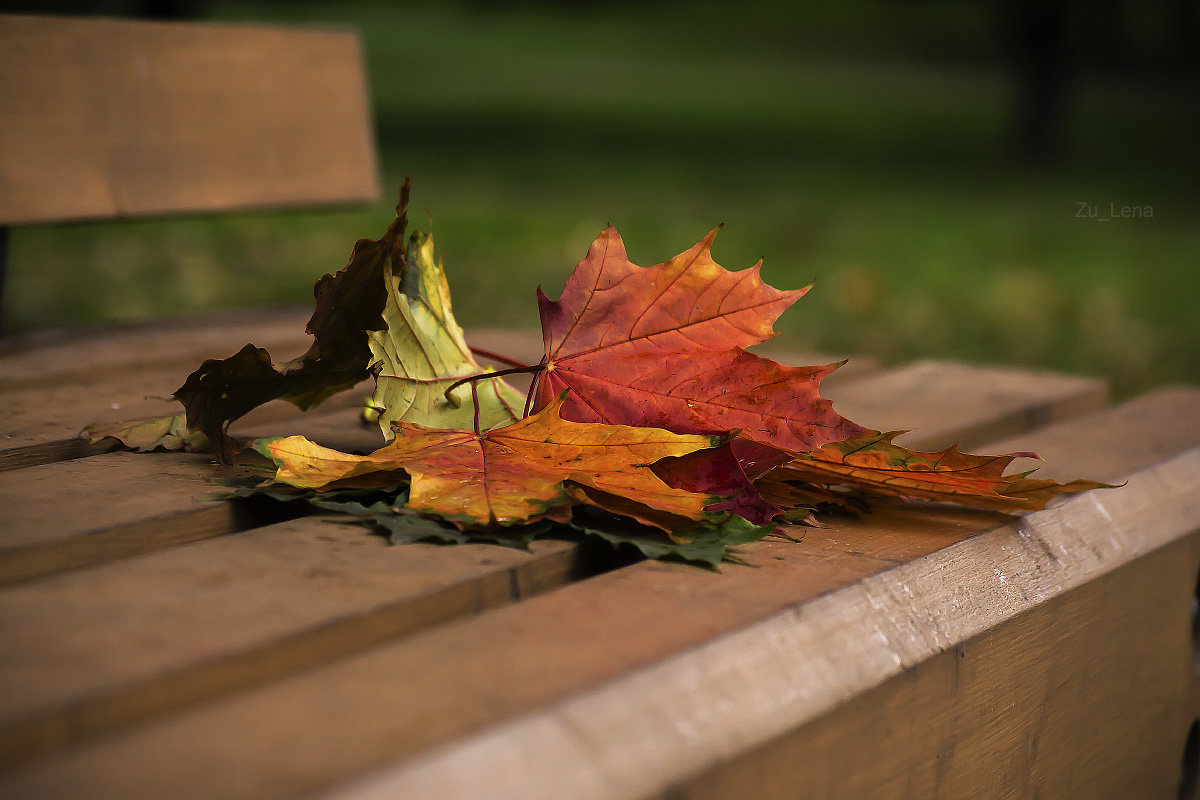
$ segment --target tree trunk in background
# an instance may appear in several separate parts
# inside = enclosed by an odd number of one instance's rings
[[[1032,160],[1045,161],[1059,156],[1064,148],[1067,93],[1067,9],[1064,0],[1001,0],[999,5],[1015,77],[1015,145],[1021,155]]]

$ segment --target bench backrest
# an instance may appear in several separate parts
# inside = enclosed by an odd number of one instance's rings
[[[359,39],[353,31],[32,16],[0,16],[0,226],[45,222],[283,206],[308,206],[372,201],[380,195]]]

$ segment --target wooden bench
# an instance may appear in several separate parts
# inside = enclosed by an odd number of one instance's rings
[[[287,206],[318,206],[373,201],[380,195],[359,38],[351,31],[55,17],[0,15],[0,260],[1,291],[8,226]],[[12,269],[37,268],[17,263]]]
[[[526,552],[489,546],[389,546],[379,537],[321,516],[284,518],[285,507],[212,500],[211,458],[191,454],[73,453],[61,442],[91,420],[152,413],[195,362],[253,340],[301,353],[304,312],[281,312],[11,344],[0,353],[0,434],[23,455],[0,462],[0,796],[8,798],[429,798],[433,797],[660,798],[799,797],[1171,797],[1195,775],[1200,697],[1194,636],[1200,549],[1200,390],[1168,387],[1109,408],[1103,381],[1056,374],[923,361],[882,371],[866,364],[827,381],[826,392],[846,415],[878,428],[914,427],[909,444],[1039,451],[1048,475],[1126,482],[1017,519],[996,513],[883,504],[871,515],[804,530],[801,542],[764,541],[741,549],[751,566],[726,566],[719,574],[664,562],[614,563],[602,549],[542,540]],[[236,425],[242,434],[302,431],[339,447],[373,447],[377,433],[357,426],[353,409],[345,405],[308,413],[270,407]],[[473,344],[530,358],[540,347],[533,333],[474,331]],[[82,348],[99,367],[85,371],[67,355]]]
[[[750,566],[728,566],[719,574],[674,564],[617,560],[603,549],[547,539],[526,552],[483,545],[391,547],[365,530],[268,502],[214,500],[211,458],[189,454],[137,455],[73,436],[86,423],[173,412],[165,397],[198,362],[252,341],[283,357],[304,351],[306,311],[281,310],[79,333],[39,333],[0,344],[0,798],[385,798],[1076,797],[1193,797],[1200,750],[1196,592],[1200,559],[1200,390],[1164,388],[1110,409],[1102,380],[928,361],[885,370],[859,359],[826,381],[826,392],[848,417],[877,428],[912,427],[909,445],[1041,451],[1049,477],[1125,481],[1123,488],[1086,494],[1019,520],[994,513],[881,504],[873,515],[800,531],[801,542],[764,541],[741,549]],[[367,123],[361,94],[356,128],[318,109],[348,96],[323,82],[267,79],[269,63],[361,84],[354,37],[337,33],[11,18],[0,20],[0,66],[30,78],[0,95],[0,224],[362,198],[374,192],[374,170],[313,172],[309,161],[330,153],[326,140],[287,135],[323,120],[361,141]],[[238,421],[240,435],[301,433],[342,449],[371,449],[378,434],[355,423],[362,387],[308,415],[273,403]],[[203,104],[228,94],[205,83],[213,72],[253,88],[241,112],[261,126],[237,144],[195,136],[195,128],[234,113]],[[144,122],[157,103],[146,79],[173,70],[198,92],[158,128]],[[515,331],[472,331],[475,345],[535,360],[539,337]],[[104,137],[75,129],[80,109],[47,102],[50,90],[69,93],[113,127]],[[211,60],[180,72],[173,57],[185,51]],[[124,95],[109,90],[122,75],[143,88]],[[270,141],[257,158],[228,155]],[[260,113],[265,102],[283,102],[282,116]],[[829,357],[797,355],[785,360],[818,364]]]

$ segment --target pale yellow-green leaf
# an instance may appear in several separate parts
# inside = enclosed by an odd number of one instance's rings
[[[404,422],[435,428],[472,429],[475,412],[470,385],[460,386],[452,395],[458,403],[447,402],[443,393],[456,381],[485,371],[475,360],[453,315],[448,287],[441,264],[434,259],[432,236],[415,233],[409,242],[404,275],[385,275],[388,294],[383,314],[387,329],[369,332],[369,344],[376,368],[376,389],[367,405],[378,413],[378,422],[387,440],[393,437],[393,423]],[[477,381],[480,429],[485,430],[511,423],[521,417],[525,396],[498,378]]]
[[[86,427],[80,434],[81,438],[97,440],[108,436],[117,439],[127,447],[144,452],[160,448],[167,450],[183,450],[198,452],[212,450],[208,439],[203,433],[188,431],[184,413],[170,416],[147,418],[115,423],[94,423]]]

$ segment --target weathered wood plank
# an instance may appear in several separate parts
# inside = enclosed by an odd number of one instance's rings
[[[190,454],[171,454],[159,459],[121,452],[6,473],[7,479],[0,483],[0,586],[62,571],[129,557],[151,550],[181,545],[284,519],[296,514],[298,510],[268,502],[224,501],[216,497],[222,489],[210,480],[215,473],[210,457]]]
[[[981,634],[949,628],[945,634],[962,640],[905,656],[904,673],[883,677],[878,673],[861,682],[884,681],[858,695],[854,686],[843,687],[850,698],[796,730],[730,759],[725,759],[661,794],[662,800],[701,800],[743,796],[762,798],[825,797],[1090,797],[1094,798],[1191,797],[1179,790],[1188,730],[1200,713],[1200,694],[1193,666],[1192,607],[1200,557],[1200,541],[1192,534],[1018,614],[1011,614]],[[981,580],[957,569],[949,576],[961,583]],[[848,657],[837,644],[825,664]],[[1061,564],[1048,564],[1053,575],[1063,570]],[[1018,577],[1037,571],[1022,565]],[[1013,585],[1029,591],[1029,580]]]
[[[1177,777],[1184,736],[1199,705],[1192,668],[1191,607],[1200,550],[1200,496],[1194,491],[1200,470],[1200,392],[1166,392],[1096,417],[1121,449],[1092,464],[1071,458],[1056,469],[1084,468],[1112,478],[1192,445],[1185,453],[1132,474],[1125,488],[1089,494],[864,579],[843,590],[787,607],[750,627],[719,638],[711,623],[689,651],[609,684],[593,679],[591,691],[335,793],[342,800],[397,796],[471,796],[485,789],[503,796],[640,797],[667,789],[663,797],[779,796],[992,796],[1036,786],[1046,796],[1141,796],[1150,787],[1169,787]],[[672,629],[682,621],[661,606],[683,587],[662,573],[654,581],[622,586],[626,604],[655,600],[659,626]],[[1065,453],[1085,426],[1082,421],[1021,440]],[[543,670],[582,668],[571,654],[559,661],[558,642],[524,652]],[[734,758],[830,711],[832,722],[766,747],[743,765]],[[482,628],[506,615],[496,615],[458,633],[478,643]],[[892,681],[887,693],[842,706],[883,681]],[[530,609],[561,601],[564,594],[525,606],[523,626],[535,626]],[[747,587],[723,601],[751,606],[757,593]],[[1172,605],[1165,624],[1156,579],[1163,581]],[[616,574],[569,590],[577,595],[614,579]],[[693,596],[692,616],[718,608]],[[617,617],[605,626],[622,629],[625,609],[606,606]],[[1098,757],[1107,761],[1100,769],[1078,770]],[[652,565],[637,565],[618,574],[623,578]]]
[[[260,316],[234,316],[226,327],[211,321],[199,326],[148,326],[90,336],[74,336],[65,342],[0,354],[0,470],[30,466],[36,457],[33,451],[22,455],[11,451],[40,443],[43,451],[60,450],[87,452],[112,444],[66,442],[86,425],[177,413],[181,408],[169,396],[205,358],[230,356],[248,342],[267,348],[279,362],[301,354],[313,341],[304,332],[307,316],[290,311]],[[541,340],[535,332],[478,328],[467,333],[469,343],[531,364],[540,359]],[[875,370],[877,361],[859,357],[829,378],[830,387]],[[241,428],[251,429],[256,423],[300,415],[292,406],[278,402],[276,412],[255,411],[241,422]],[[362,402],[357,397],[371,394],[370,381],[327,402],[327,407],[335,408]],[[836,358],[828,354],[807,354],[781,351],[774,354],[795,363],[823,363]],[[522,388],[529,382],[526,376],[513,376],[514,384]]]
[[[84,738],[210,697],[266,682],[343,657],[441,621],[503,605],[584,576],[604,565],[570,542],[540,541],[526,551],[479,545],[449,549],[432,544],[395,548],[361,528],[310,517],[76,574],[11,588],[0,594],[0,687],[0,770]]]
[[[311,790],[390,759],[409,755],[609,680],[719,636],[911,558],[996,526],[1004,518],[987,513],[884,508],[868,521],[842,523],[808,533],[803,544],[766,543],[747,549],[758,569],[729,568],[721,576],[659,564],[641,564],[523,603],[521,607],[442,627],[342,663],[85,747],[14,777],[5,787],[33,795],[85,784],[97,796],[117,796],[133,788],[154,793],[202,792],[205,771],[218,764],[226,796],[280,796]],[[1120,459],[1107,461],[1108,473],[1157,459],[1179,443],[1180,417],[1196,416],[1194,394],[1183,409],[1167,409],[1177,426],[1168,442],[1161,432],[1137,442],[1138,426],[1125,424],[1125,408],[1098,422],[1130,435]],[[129,774],[140,758],[162,766],[151,775]],[[1076,466],[1103,478],[1103,464]],[[454,664],[451,671],[430,671],[429,664]],[[1191,440],[1200,437],[1200,422],[1192,419]],[[1038,437],[1032,436],[1022,446],[1038,448]]]
[[[849,394],[834,383],[826,393],[840,413],[860,424],[882,430],[911,429],[922,435],[922,447],[939,450],[958,443],[965,449],[1095,410],[1108,403],[1107,383],[1093,378],[1015,368],[984,367],[941,361],[923,361],[877,373]],[[935,429],[939,432],[936,437],[923,433]],[[984,417],[977,414],[978,408],[988,410]],[[898,403],[903,405],[904,415],[897,413]],[[909,438],[897,437],[900,442],[909,443]]]
[[[313,341],[304,331],[313,309],[289,308],[233,312],[173,320],[89,328],[41,331],[0,339],[0,393],[70,381],[94,381],[113,376],[178,369],[178,383],[204,359],[230,356],[248,342],[267,348],[278,361],[302,354]],[[509,356],[535,363],[541,357],[541,338],[537,331],[485,328],[467,330],[467,341]]]
[[[115,440],[106,438],[98,440],[76,438],[55,440],[42,443],[16,447],[0,451],[0,473],[12,470],[69,460],[85,458],[110,452],[121,449],[120,443]]]
[[[312,310],[300,308],[285,308],[265,311],[259,310],[111,327],[42,331],[0,339],[0,393],[81,381],[95,382],[107,378],[138,373],[178,370],[178,383],[204,359],[231,355],[248,342],[270,349],[276,358],[285,359],[301,354],[313,340],[304,331]]]
[[[1107,535],[1052,531],[1043,537],[1021,528],[1019,551],[1034,553],[1037,565],[1016,569],[995,558],[995,567],[1014,592],[1051,599],[1027,610],[1007,609],[1005,619],[981,632],[947,629],[961,641],[945,646],[824,715],[813,714],[787,732],[735,758],[723,758],[670,789],[662,798],[719,798],[733,787],[759,798],[826,795],[942,797],[1002,795],[1057,797],[1176,796],[1189,726],[1200,716],[1200,686],[1195,669],[1194,609],[1200,560],[1200,540],[1195,535],[1179,537],[1157,550],[1142,540],[1142,550],[1107,562],[1093,580],[1076,574],[1067,558],[1078,555],[1072,536],[1085,536],[1096,560],[1105,558],[1153,525],[1152,513],[1143,508],[1122,527],[1115,523]],[[1057,435],[1038,442],[1049,476],[1066,479],[1062,467],[1072,452],[1087,461],[1118,457],[1128,438],[1148,437],[1155,427],[1178,432],[1181,443],[1191,441],[1200,391],[1170,388],[1131,402],[1114,425],[1092,425],[1087,418],[1056,427]],[[963,574],[971,559],[960,553],[945,565],[955,571],[933,583],[970,587],[980,580]],[[1184,488],[1200,486],[1200,466],[1178,471]],[[1067,592],[1053,583],[1064,571],[1077,584]],[[1033,592],[1027,582],[1033,576],[1049,585],[1050,592]],[[1107,492],[1098,494],[1100,517],[1110,514]],[[1019,436],[997,447],[1020,450],[1024,440]],[[1178,445],[1157,453],[1163,460],[1172,457]],[[985,627],[961,614],[947,618]],[[982,614],[991,604],[977,603]]]
[[[1195,708],[1190,660],[1190,607],[1200,545],[1191,534],[1200,519],[1200,497],[1194,492],[1200,449],[1130,476],[1129,490],[1105,500],[1086,497],[883,573],[636,674],[334,795],[342,800],[406,796],[474,796],[482,790],[519,797],[632,798],[665,791],[664,797],[722,797],[731,787],[754,797],[843,796],[961,797],[966,796],[1163,796],[1178,777],[1179,754]],[[857,715],[834,748],[818,739],[813,753],[788,747],[794,761],[773,760],[765,774],[741,768],[668,789],[675,779],[735,756],[796,724],[828,713]],[[1163,597],[1153,590],[1155,577],[1169,583],[1170,625],[1156,621]],[[841,706],[886,680],[897,684],[886,696],[877,695],[843,712]],[[1129,602],[1107,590],[1135,591]]]
[[[235,476],[245,470],[216,465],[211,455],[184,453],[142,454],[122,451],[8,471],[0,485],[0,586],[227,534],[289,518],[303,511],[269,501],[220,499],[226,489],[215,480]],[[255,411],[255,424],[233,430],[264,436],[298,433],[346,451],[368,451],[383,442],[378,428],[359,425],[357,406],[316,414],[296,415],[294,407],[281,403]],[[353,394],[340,396],[355,403]],[[285,421],[268,422],[271,416]]]
[[[259,207],[370,202],[380,196],[359,40],[355,32],[254,26],[5,15],[0,30],[0,70],[21,80],[7,81],[0,106],[0,224],[11,224]]]
[[[194,654],[176,642],[177,631],[186,631],[189,626],[180,624],[169,602],[160,614],[153,614],[154,623],[144,620],[146,608],[154,606],[155,592],[138,593],[138,608],[122,612],[119,605],[131,599],[123,587],[147,583],[140,575],[159,561],[167,565],[181,558],[191,559],[197,570],[228,571],[235,586],[238,569],[231,566],[245,561],[256,564],[263,560],[254,554],[260,548],[272,546],[275,541],[266,530],[187,548],[181,553],[174,552],[95,570],[66,582],[45,581],[10,592],[23,599],[19,606],[59,611],[54,614],[61,624],[73,629],[89,629],[90,623],[85,619],[72,620],[75,609],[62,607],[60,584],[67,587],[66,594],[85,594],[93,599],[93,606],[106,608],[103,617],[116,620],[131,619],[135,626],[129,630],[129,639],[149,640],[157,658],[174,658],[170,670],[155,662],[170,675],[166,679],[145,671],[134,654],[122,655],[119,663],[126,671],[100,688],[89,682],[95,679],[90,658],[62,659],[53,642],[21,648],[23,653],[35,653],[39,656],[23,656],[22,665],[46,691],[57,692],[57,700],[51,702],[37,714],[28,710],[24,722],[10,722],[14,733],[8,737],[11,741],[43,742],[42,747],[56,747],[71,738],[118,725],[135,718],[134,709],[147,713],[190,701],[197,695],[196,685],[211,685],[187,668]],[[249,650],[253,653],[303,633],[301,629],[269,627],[280,623],[269,614],[262,611],[238,588],[236,604],[227,600],[222,592],[227,588],[223,582],[216,592],[202,579],[192,581],[178,569],[163,567],[171,576],[172,589],[210,609],[235,608],[224,613],[244,615],[252,622],[234,626],[233,639],[248,625],[267,625],[261,642]],[[894,559],[924,552],[943,541],[939,535],[932,538],[917,536],[917,551],[905,550],[912,543],[902,541],[879,552],[879,559]],[[199,671],[201,676],[212,670],[227,671],[242,658],[236,644],[230,645],[224,662],[204,664]],[[155,702],[138,702],[130,698],[138,689],[133,683],[139,679],[154,689]],[[564,546],[565,550],[552,552],[545,559],[552,572],[558,571],[557,565],[575,549]],[[326,526],[314,519],[287,524],[288,531],[303,531]],[[64,726],[64,708],[69,708],[76,719],[87,717],[89,725]],[[412,613],[403,604],[413,602],[411,596],[391,604],[399,619]],[[279,554],[280,568],[289,574],[294,556],[286,549]],[[64,660],[74,669],[84,669],[76,681],[71,681],[58,664]],[[410,580],[405,569],[397,568],[395,591],[401,591]],[[92,686],[90,699],[67,702],[80,691],[79,685]],[[461,557],[456,551],[438,549],[441,555],[452,562]],[[322,558],[322,545],[309,541],[315,558]],[[33,702],[34,693],[19,693],[19,703]],[[58,669],[58,682],[46,682],[42,677]],[[1034,387],[1030,390],[1036,404],[1045,394]],[[30,733],[22,738],[20,731],[58,731],[54,735]],[[37,636],[45,630],[36,619],[31,627]],[[970,376],[973,384],[987,375],[977,371]],[[538,555],[526,567],[533,570],[542,562]],[[38,666],[43,656],[52,664],[46,670]],[[275,607],[277,597],[264,598],[269,604],[267,611]],[[96,653],[96,661],[103,662],[107,656],[102,649]],[[977,413],[985,421],[991,409],[980,409]],[[943,435],[935,428],[927,432],[932,438]],[[116,597],[116,606],[106,605],[106,598]],[[4,605],[4,595],[0,595],[0,618]],[[167,691],[162,682],[168,679],[172,690]],[[21,616],[14,610],[10,617],[16,621]],[[127,709],[122,713],[112,713],[114,707]],[[5,716],[0,701],[0,725]],[[276,665],[287,664],[288,660],[281,657]],[[1001,371],[995,378],[1004,379],[1007,375]],[[288,624],[304,624],[291,619]],[[107,647],[107,640],[97,643]],[[249,547],[248,556],[241,555]],[[896,413],[905,413],[902,406]]]

